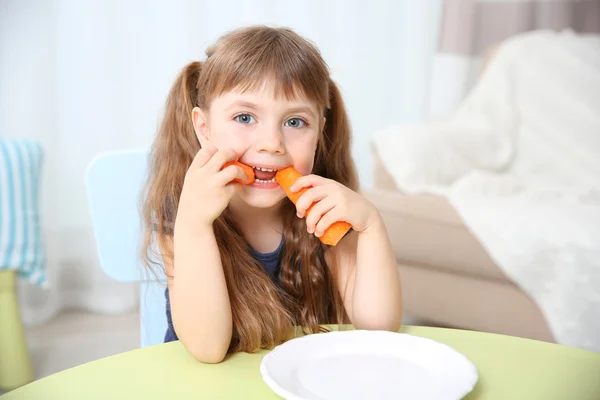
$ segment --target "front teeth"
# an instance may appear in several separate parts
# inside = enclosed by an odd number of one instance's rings
[[[265,172],[276,172],[277,170],[270,169],[258,167],[254,167],[258,170]]]
[[[257,178],[257,179],[254,180],[258,183],[266,184],[269,183],[273,183],[275,182],[275,178],[273,178],[269,180],[262,180]]]

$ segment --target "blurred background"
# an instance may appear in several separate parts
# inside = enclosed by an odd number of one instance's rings
[[[146,149],[154,137],[168,90],[179,70],[191,60],[204,60],[204,50],[225,32],[239,26],[257,23],[291,27],[318,45],[343,93],[353,126],[353,150],[364,192],[375,202],[386,219],[403,274],[407,322],[472,329],[535,338],[600,351],[599,299],[593,285],[600,283],[597,231],[600,172],[596,154],[600,148],[600,2],[596,0],[494,1],[473,0],[381,1],[167,0],[140,1],[0,0],[0,141],[7,142],[0,157],[0,197],[0,260],[19,231],[7,199],[18,184],[8,178],[10,158],[32,163],[35,178],[17,177],[38,184],[39,210],[33,201],[20,216],[35,216],[39,238],[37,272],[19,270],[18,257],[6,258],[0,269],[19,271],[16,294],[36,378],[91,360],[140,346],[138,284],[113,281],[100,267],[84,179],[87,166],[97,154],[114,150]],[[25,141],[33,141],[39,153],[17,150]]]

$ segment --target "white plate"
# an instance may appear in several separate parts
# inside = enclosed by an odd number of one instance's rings
[[[264,380],[276,394],[290,400],[307,400],[400,399],[405,400],[414,399],[457,400],[471,392],[478,379],[477,369],[467,358],[450,347],[432,340],[405,334],[381,331],[363,331],[355,330],[309,335],[291,340],[277,347],[263,358],[260,369]]]

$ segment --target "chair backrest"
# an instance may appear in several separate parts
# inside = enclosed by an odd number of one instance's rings
[[[139,250],[142,237],[142,222],[139,208],[141,191],[147,175],[148,152],[144,150],[130,150],[103,153],[95,157],[88,165],[85,178],[89,205],[100,265],[107,275],[120,282],[140,282],[140,311],[141,347],[162,343],[167,327],[165,309],[164,287],[166,281],[163,276],[157,281],[144,271],[144,266],[139,257]]]
[[[44,152],[40,141],[23,138],[4,139],[0,138],[0,270],[17,270],[20,278],[27,279],[30,283],[42,286],[47,283],[46,266],[46,250],[40,222],[40,213],[39,194],[43,165]]]

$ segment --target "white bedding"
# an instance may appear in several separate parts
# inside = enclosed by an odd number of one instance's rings
[[[600,352],[600,36],[578,36],[571,31],[557,32],[537,31],[514,37],[504,43],[482,77],[458,110],[443,120],[412,126],[394,126],[376,133],[373,138],[375,150],[401,190],[410,193],[433,193],[446,196],[501,269],[532,297],[542,310],[558,343]]]

